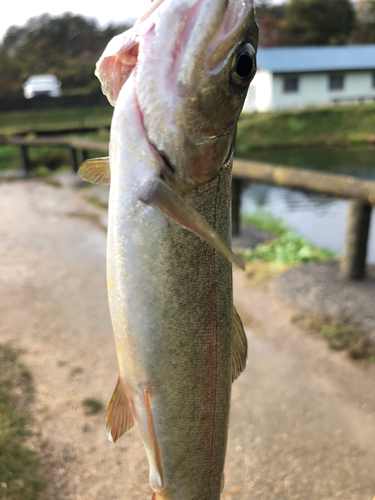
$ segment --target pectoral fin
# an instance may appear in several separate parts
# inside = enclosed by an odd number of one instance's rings
[[[78,171],[78,175],[85,181],[95,184],[104,185],[110,185],[110,176],[109,157],[102,157],[104,158],[87,159],[81,166]]]
[[[236,379],[246,367],[247,353],[247,339],[244,330],[242,322],[235,307],[233,307],[233,346],[232,369],[232,382]]]
[[[106,416],[106,429],[109,440],[115,443],[119,437],[120,437],[133,427],[135,423],[134,417],[126,395],[124,385],[120,377],[119,377],[109,404]]]
[[[165,184],[162,179],[156,178],[147,194],[140,200],[145,203],[159,210],[178,224],[183,227],[194,233],[220,252],[232,262],[242,269],[244,269],[244,265],[242,259],[234,253],[221,239],[215,231],[209,225],[199,213],[190,206],[174,191]]]

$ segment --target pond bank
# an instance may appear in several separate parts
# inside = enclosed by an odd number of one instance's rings
[[[246,155],[252,151],[264,149],[289,147],[322,146],[347,146],[355,144],[375,143],[375,104],[352,104],[320,108],[311,108],[293,111],[268,113],[242,114],[238,126],[238,132],[236,146],[236,150],[241,156]]]

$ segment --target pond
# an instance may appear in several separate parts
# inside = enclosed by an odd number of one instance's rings
[[[242,210],[247,213],[253,213],[258,206],[285,220],[296,233],[306,237],[317,246],[326,248],[335,252],[341,254],[343,246],[347,205],[347,201],[322,195],[301,192],[262,184],[246,183],[241,198]],[[307,148],[295,150],[280,150],[253,152],[251,159],[255,160],[298,168],[304,168],[354,176],[364,179],[375,179],[375,146],[362,146],[349,148]],[[375,264],[375,215],[372,216],[368,253],[368,261]]]

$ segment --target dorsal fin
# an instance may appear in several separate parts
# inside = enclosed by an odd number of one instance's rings
[[[119,377],[109,404],[106,416],[106,429],[109,440],[114,442],[134,426],[135,422],[131,408],[125,392],[124,384],[121,379],[121,377]]]
[[[233,308],[233,345],[232,368],[232,382],[236,379],[246,367],[247,353],[247,339],[244,330],[242,322],[234,305]]]

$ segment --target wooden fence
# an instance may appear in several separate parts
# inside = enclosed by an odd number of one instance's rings
[[[362,180],[350,176],[322,173],[309,170],[297,169],[257,162],[235,159],[233,165],[233,189],[232,193],[233,201],[232,212],[233,234],[240,234],[240,200],[243,180],[264,183],[298,190],[314,192],[328,195],[333,197],[349,199],[349,207],[346,224],[346,232],[342,259],[340,265],[340,273],[343,278],[354,279],[364,279],[366,272],[366,258],[372,207],[375,203],[375,182]],[[31,139],[16,137],[10,137],[1,143],[20,146],[22,163],[26,174],[31,174],[31,165],[28,153],[29,146],[56,146],[70,149],[71,164],[74,171],[78,170],[79,166],[88,156],[88,150],[95,150],[108,155],[108,144],[90,140],[80,139],[67,140],[62,138],[37,138]]]

